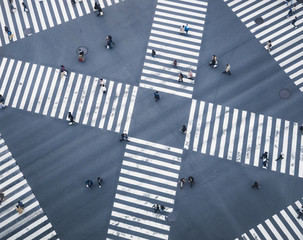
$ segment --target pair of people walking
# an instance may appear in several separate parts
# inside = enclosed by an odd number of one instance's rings
[[[89,179],[89,180],[86,181],[85,184],[87,188],[92,189],[93,185],[94,185],[93,181]],[[101,188],[102,186],[103,179],[100,177],[97,178],[98,187]]]
[[[190,182],[190,187],[192,188],[195,183],[194,178],[193,176],[189,176],[188,179],[189,184]],[[179,181],[180,185],[180,189],[183,189],[184,184],[186,183],[186,179],[185,178],[181,178]]]
[[[155,213],[158,211],[163,212],[165,210],[165,206],[163,205],[155,204],[151,207],[153,208]]]

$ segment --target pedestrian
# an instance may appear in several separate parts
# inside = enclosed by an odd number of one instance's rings
[[[76,3],[76,1],[75,0],[71,0],[71,2],[74,6]]]
[[[18,204],[16,206],[16,210],[20,215],[22,213],[25,207],[25,205],[21,202],[23,201],[18,201]]]
[[[8,34],[10,41],[12,39],[14,35],[12,33],[7,26],[3,27],[5,28],[5,32]]]
[[[281,152],[278,158],[277,160],[276,158],[276,161],[281,160],[285,159],[284,158],[284,154]]]
[[[124,140],[128,142],[129,142],[128,138],[128,134],[126,132],[122,134],[121,135],[120,143],[121,142]]]
[[[97,11],[100,5],[97,1],[95,1],[94,8],[94,12]]]
[[[100,86],[105,85],[105,82],[103,78],[100,78],[100,85],[98,86],[102,87]]]
[[[178,81],[181,82],[183,82],[183,75],[181,71],[178,76],[179,77]]]
[[[104,94],[105,93],[107,92],[107,89],[104,83],[102,86],[102,90]]]
[[[25,3],[23,2],[22,1],[22,5],[24,9],[24,12],[28,12],[29,11]]]
[[[187,36],[189,29],[188,25],[187,23],[184,29],[184,30]]]
[[[64,65],[61,65],[60,71],[61,73],[61,78],[65,77],[63,76],[67,77],[68,71],[66,69]]]
[[[156,53],[156,51],[154,50],[152,50],[152,57],[155,57]]]
[[[160,212],[163,212],[165,210],[165,206],[163,205],[161,205],[160,208]]]
[[[299,127],[299,131],[300,129],[302,136],[303,134],[303,124]]]
[[[185,26],[183,24],[180,28],[180,33],[181,35],[185,34]]]
[[[13,2],[12,0],[9,0],[9,5],[12,13],[13,11],[13,13],[16,12],[16,8],[14,7]]]
[[[292,7],[290,9],[289,7],[288,15],[287,13],[287,18],[288,18],[293,15]]]
[[[6,25],[4,28],[6,33],[8,33],[10,31],[8,27]]]
[[[84,56],[81,54],[78,55],[78,60],[81,62],[85,62]]]
[[[182,189],[184,184],[186,181],[186,179],[185,178],[181,178],[179,181],[180,185],[181,190]]]
[[[300,219],[303,215],[303,204],[298,210],[297,208],[298,213],[298,217],[296,218]]]
[[[93,186],[93,181],[91,180],[87,180],[85,183],[86,187],[91,189]]]
[[[98,177],[97,180],[99,188],[103,187],[102,186],[102,181],[104,180],[100,177]]]
[[[6,107],[5,102],[5,101],[4,97],[0,94],[0,109],[4,109]]]
[[[106,47],[107,49],[111,49],[112,47],[112,43],[114,45],[115,44],[112,40],[112,36],[110,35],[109,34],[106,38]]]
[[[266,151],[262,154],[261,158],[264,159],[268,160],[268,152]]]
[[[217,68],[217,64],[218,64],[216,55],[212,55],[212,58],[210,63],[209,61],[209,66],[213,66],[213,68]]]
[[[297,26],[295,24],[297,20],[297,16],[295,16],[295,17],[291,22],[291,23],[294,27],[296,30]]]
[[[188,70],[187,74],[187,78],[191,80],[195,80],[193,78],[193,74],[191,70]]]
[[[256,180],[253,185],[250,187],[255,188],[260,189],[260,188],[259,184]]]
[[[177,67],[177,62],[176,58],[173,62],[173,66],[176,67]]]
[[[97,16],[102,16],[104,14],[100,5],[100,3],[98,7],[98,12]]]
[[[156,102],[160,100],[160,97],[158,91],[157,91],[155,92],[154,93],[154,97]]]
[[[158,204],[155,204],[151,207],[153,208],[155,213],[160,209]]]
[[[73,115],[72,116],[71,111],[70,113],[69,111],[67,116],[69,120],[69,125],[74,125],[75,123]]]
[[[263,159],[262,165],[263,163],[263,168],[267,169],[268,167],[268,159]]]
[[[190,186],[192,189],[192,187],[195,183],[194,178],[191,176],[188,177],[188,182],[190,182]]]
[[[266,50],[270,51],[272,47],[272,43],[271,40],[268,40],[266,44]]]
[[[185,134],[187,131],[187,129],[185,125],[182,125],[181,129],[179,129],[179,131]]]
[[[287,7],[288,5],[288,3],[293,0],[285,0]],[[292,5],[292,2],[291,3]]]
[[[292,7],[292,12],[293,14],[296,10],[296,4],[293,4]]]
[[[228,73],[228,75],[231,75],[230,69],[230,65],[228,64],[226,64],[225,69],[222,73]]]
[[[5,199],[5,194],[2,192],[0,192],[0,205],[4,200],[5,202],[6,197]]]

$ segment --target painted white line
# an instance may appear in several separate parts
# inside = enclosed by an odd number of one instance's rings
[[[256,240],[260,240],[261,239],[254,229],[250,229],[249,231],[254,238]]]
[[[118,237],[121,238],[132,240],[149,240],[149,239],[136,236],[132,234],[122,233],[124,232],[114,230],[109,228],[107,233]],[[113,240],[108,238],[107,238],[106,240]]]
[[[8,66],[6,73],[1,86],[1,91],[0,89],[1,94],[5,96],[6,95],[5,93],[6,87],[8,83],[8,81],[10,78],[11,71],[12,71],[15,60],[11,59]]]
[[[281,214],[284,218],[293,231],[297,236],[299,238],[301,238],[303,236],[299,229],[296,226],[284,210],[280,211]]]
[[[207,114],[204,129],[203,141],[202,142],[201,153],[205,154],[206,152],[208,139],[209,135],[211,120],[212,116],[213,104],[211,103],[209,103],[208,106]]]
[[[52,228],[52,226],[49,222],[48,224],[42,227],[35,232],[23,239],[26,240],[30,240],[35,238],[40,235],[44,232],[45,232],[51,228]]]
[[[275,135],[274,139],[273,152],[272,161],[273,159],[272,163],[272,167],[271,170],[274,171],[278,170],[277,169],[277,161],[275,161],[278,157],[279,144],[280,134],[281,123],[281,119],[276,119]]]
[[[281,160],[281,168],[280,172],[285,173],[286,169],[287,154],[288,144],[289,128],[290,121],[289,123],[289,121],[285,121],[284,131],[283,140],[283,144],[282,151],[284,155],[284,159]]]
[[[85,7],[86,14],[89,14],[91,12],[90,9],[90,8],[86,0],[82,1],[83,3],[84,9]]]
[[[179,32],[177,27],[172,27],[162,24],[153,23],[152,26],[152,28],[162,29],[166,31],[157,34],[163,35],[161,34],[163,33],[167,33],[167,31],[170,31],[174,33],[170,34],[168,35],[170,36],[174,36],[174,38],[184,39],[184,36],[179,34]],[[203,34],[199,32],[195,32],[194,30],[192,31],[190,31],[190,35],[193,36],[201,38]],[[201,44],[202,40],[201,39],[191,38],[190,39],[190,40],[185,39],[185,40],[189,41],[198,42],[196,43],[200,42]],[[201,27],[201,32],[203,29],[203,27]],[[153,30],[150,32],[153,33]],[[165,37],[165,34],[164,35]]]
[[[146,56],[146,60],[148,57],[152,58],[153,61],[157,61],[157,59],[159,59],[164,60],[160,57],[169,58],[171,58],[171,64],[173,63],[173,59],[178,59],[176,60],[180,63],[184,62],[188,62],[196,64],[198,63],[198,59],[197,58],[187,57],[175,54],[170,54],[172,53],[162,51],[158,49],[157,52],[157,58],[153,58],[149,56]],[[152,50],[152,48],[148,48],[147,51],[147,53],[151,54]],[[180,67],[183,67],[181,64]]]
[[[53,229],[53,231],[42,237],[40,240],[48,240],[56,236],[57,235],[55,231]],[[61,240],[58,238],[56,238],[56,240]]]
[[[232,160],[234,144],[236,131],[237,125],[238,114],[239,110],[238,109],[234,109],[233,114],[231,129],[230,137],[229,142],[228,152],[227,157],[228,160]]]
[[[297,144],[298,128],[298,123],[294,123],[293,126],[292,142],[291,149],[290,159],[289,174],[294,176],[295,170],[295,164],[296,154]]]
[[[107,130],[111,131],[115,116],[118,103],[119,99],[122,86],[122,83],[118,83],[117,85],[115,94],[115,98],[112,105],[112,111],[111,111],[107,126]]]
[[[266,223],[268,227],[276,238],[278,240],[283,240],[282,236],[281,236],[275,227],[268,218],[266,221],[265,219],[265,223]]]
[[[69,19],[66,11],[65,6],[63,2],[65,0],[51,0],[54,1],[58,1],[59,3],[61,12],[63,16],[65,22],[69,21]]]
[[[86,76],[83,87],[82,89],[80,98],[78,103],[76,112],[75,117],[75,121],[78,122],[80,121],[81,114],[83,109],[84,103],[85,102],[87,93],[89,88],[91,76]]]
[[[59,104],[60,98],[65,84],[66,78],[66,77],[59,79],[59,87],[58,87],[56,96],[54,101],[53,106],[50,117],[55,117]]]
[[[205,103],[206,102],[202,101],[200,103],[198,116],[197,121],[196,129],[194,137],[193,146],[193,151],[197,151],[198,150],[198,146],[200,135],[202,122],[204,109],[205,105]],[[193,112],[192,118],[194,117],[194,113]],[[193,100],[191,101],[195,101],[197,100]],[[193,120],[192,121],[193,123]]]
[[[58,80],[60,70],[58,69],[56,69],[54,73],[53,79],[52,79],[50,88],[49,89],[49,93],[46,100],[43,112],[42,114],[45,115],[47,115],[52,99],[53,94],[56,86],[56,84]]]
[[[249,128],[248,132],[247,143],[245,155],[245,164],[250,164],[250,161],[252,149],[252,145],[254,129],[255,118],[255,114],[254,113],[250,113],[250,117]]]
[[[164,0],[158,0],[158,3],[161,3],[167,5],[171,5],[175,7],[180,7],[181,9],[183,8],[190,9],[196,11],[206,12],[207,10],[207,8],[203,7],[199,7],[192,5],[192,6],[188,4],[184,4],[176,2]]]
[[[157,4],[156,8],[160,10],[168,11],[169,12],[182,14],[182,16],[184,15],[188,15],[192,17],[203,18],[203,19],[207,17],[206,16],[205,14],[202,14],[198,12],[188,11],[183,9],[177,8],[175,7],[177,6],[171,7],[169,7]]]
[[[75,19],[76,18],[73,5],[72,5],[71,1],[67,1],[67,3],[69,10],[68,12],[70,13],[72,19]],[[63,3],[64,0],[60,0],[60,3],[62,1]]]
[[[70,93],[73,83],[74,78],[76,73],[72,72],[69,77],[68,83],[66,89],[64,97],[62,101],[61,108],[60,112],[58,117],[61,119],[63,119],[64,113],[65,115],[65,110],[66,106]]]
[[[215,154],[216,145],[217,141],[217,137],[219,128],[220,119],[222,106],[221,105],[217,105],[215,120],[213,132],[211,147],[210,151],[210,155],[214,156]]]
[[[272,239],[265,229],[261,224],[258,224],[257,226],[260,231],[263,235],[266,240],[272,240]]]
[[[296,210],[295,210],[290,204],[287,208],[293,217],[293,219],[296,219],[296,223],[300,225],[301,228],[303,228],[303,222],[301,221],[302,220],[297,218],[298,214]],[[299,206],[301,206],[300,204]]]
[[[152,56],[145,56],[145,58],[146,60],[155,62],[163,64],[167,64],[172,65],[173,63],[173,61],[172,60],[168,60],[160,58],[159,57],[159,52],[157,52],[157,58],[153,58]],[[178,58],[178,67],[186,69],[189,69],[195,71],[197,70],[197,66],[196,65],[192,65],[185,63],[183,63],[181,59]],[[147,51],[148,53],[150,49],[147,49]],[[148,62],[143,63],[145,64]],[[156,65],[158,66],[161,64]],[[179,57],[178,55],[177,57]]]
[[[44,66],[40,66],[37,77],[36,76],[36,81],[35,81],[31,96],[30,95],[27,111],[32,111],[32,109],[34,102],[35,101],[38,90],[42,76],[45,67]]]
[[[239,133],[238,143],[236,159],[237,162],[241,162],[242,153],[243,145],[244,138],[245,132],[246,121],[247,113],[246,111],[242,111],[241,122]]]
[[[222,133],[221,137],[219,153],[219,158],[223,158],[224,156],[224,151],[227,134],[227,132],[229,117],[229,107],[225,107],[225,111],[223,123],[222,129]]]
[[[93,80],[93,84],[91,90],[89,94],[89,98],[86,108],[84,116],[82,123],[83,124],[87,124],[91,111],[92,105],[94,98],[98,82],[99,82],[98,78],[94,78]]]
[[[257,16],[258,16],[267,9],[271,8],[271,7],[275,6],[277,3],[272,6],[271,5],[263,6],[261,5],[263,5],[268,2],[272,0],[264,0],[256,4],[253,4],[253,7],[251,7],[247,9],[248,11],[246,12],[252,12],[251,14],[241,19],[242,23],[243,22],[249,21],[248,20],[256,17]],[[259,10],[254,10],[257,8],[261,7],[262,6],[262,8]],[[247,14],[245,12],[245,11],[241,13]]]
[[[185,40],[181,39],[177,39],[181,41],[176,41],[169,39],[158,37],[151,35],[149,39],[149,41],[153,41],[162,43],[167,44],[173,45],[177,47],[191,49],[198,51],[200,50],[200,46],[199,45],[195,45],[191,43],[189,44],[182,42]],[[152,30],[152,34],[153,33],[156,31]],[[170,36],[165,36],[168,37]],[[199,44],[201,44],[200,42]]]
[[[70,105],[68,109],[66,109],[66,112],[71,112],[73,114],[76,101],[77,101],[77,98],[79,91],[83,76],[82,74],[79,74],[77,80],[76,85],[74,89],[74,91],[72,95],[72,99]],[[67,117],[66,118],[67,120]]]
[[[301,141],[300,148],[300,152],[299,163],[299,167],[298,176],[302,178],[303,178],[303,135],[301,135],[301,139],[300,143]]]
[[[270,144],[271,135],[272,123],[272,117],[268,117],[267,120],[266,134],[265,141],[264,151],[265,151],[269,152]]]
[[[45,11],[48,21],[50,28],[54,27],[54,23],[52,17],[50,13],[50,11],[47,1],[43,1],[43,5],[45,9]]]
[[[3,75],[4,68],[6,65],[8,59],[7,58],[3,58],[1,63],[0,70],[0,78],[2,78],[2,73]]]
[[[250,4],[251,4],[255,2],[255,0],[251,0],[251,1],[244,2],[244,3],[239,5],[236,7],[232,8],[232,11],[235,12],[241,9],[243,9],[241,8],[247,9],[243,7],[245,7]]]
[[[208,3],[204,1],[196,0],[198,1],[194,0],[181,0],[181,2],[184,2],[192,4],[200,5],[204,6],[208,6]]]
[[[55,17],[57,25],[60,25],[61,23],[60,15],[59,14],[56,4],[55,0],[50,0],[52,7]]]
[[[28,10],[29,8],[29,13],[31,17],[31,18],[34,28],[35,33],[38,33],[40,30],[38,26],[38,22],[37,21],[36,16],[32,3],[32,1],[28,1],[27,4]],[[60,0],[62,1],[64,0]]]
[[[295,240],[294,239],[290,233],[282,222],[278,217],[276,214],[273,216],[273,218],[287,238],[287,239],[291,240]]]
[[[95,127],[97,118],[98,118],[100,107],[101,109],[101,102],[104,94],[102,90],[100,88],[99,90],[99,94],[98,94],[96,103],[94,112],[92,118],[91,122],[91,126]]]
[[[196,106],[197,101],[193,99],[191,104],[190,115],[189,113],[189,118],[187,126],[187,131],[184,144],[184,149],[189,149],[189,147],[191,136],[192,129],[193,125],[194,117]]]
[[[112,81],[110,81],[108,89],[106,93],[104,94],[106,94],[106,98],[103,106],[103,109],[100,122],[99,124],[99,128],[103,129],[105,123],[106,117],[106,116],[108,109],[110,101],[110,98],[113,90],[114,82]]]
[[[40,6],[40,1],[34,1],[36,8],[36,9],[38,13],[39,19],[43,30],[47,29],[43,14]]]
[[[262,136],[263,127],[264,115],[261,114],[259,115],[258,126],[256,140],[255,151],[254,162],[254,166],[259,166],[260,151]]]
[[[139,87],[135,86],[134,85],[131,97],[131,101],[130,102],[128,111],[125,124],[124,128],[124,132],[128,133],[130,127],[130,123],[131,121],[134,108],[136,98],[137,94],[138,88]]]
[[[31,69],[30,73],[26,86],[25,90],[23,94],[23,97],[20,104],[20,109],[24,109],[24,106],[26,102],[26,100],[28,96],[29,91],[32,83],[33,77],[34,77],[37,66],[36,64],[33,64]]]
[[[115,131],[115,132],[119,133],[121,129],[121,126],[125,110],[128,97],[130,86],[131,85],[126,84],[125,87],[123,96],[121,104],[119,113],[116,126]]]
[[[160,16],[174,19],[181,20],[190,24],[192,23],[201,24],[199,25],[204,25],[205,23],[205,21],[203,20],[189,17],[181,16],[178,14],[171,14],[164,12],[156,10],[155,12],[155,16]]]
[[[196,57],[198,58],[199,56],[199,51],[194,51],[186,50],[178,48],[178,46],[174,47],[170,47],[166,45],[158,44],[150,42],[149,41],[148,46],[152,48],[156,48],[157,50],[155,51],[159,50],[170,51],[174,53],[178,53],[185,54]]]
[[[16,84],[18,75],[21,67],[22,61],[18,61],[17,66],[15,68],[14,74],[9,87],[8,91],[6,95],[5,104],[8,105],[9,105],[11,96]]]
[[[46,89],[47,91],[48,82],[49,82],[52,70],[52,68],[48,67],[46,74],[46,75],[43,81],[43,85],[40,91],[40,95],[38,101],[36,105],[35,113],[39,113],[42,106],[43,98],[44,100]]]

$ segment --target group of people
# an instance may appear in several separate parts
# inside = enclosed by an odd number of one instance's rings
[[[151,207],[153,208],[155,213],[158,211],[163,212],[165,210],[165,206],[163,205],[155,204]]]
[[[86,181],[85,184],[87,188],[92,189],[93,185],[94,185],[93,181],[89,179],[89,180]],[[98,177],[97,180],[98,187],[101,188],[102,186],[103,179],[100,177]]]
[[[266,169],[268,168],[269,162],[268,152],[266,151],[265,151],[260,158],[262,159],[262,167]],[[279,160],[283,160],[284,158],[284,154],[281,152],[279,156],[276,160],[277,161]]]
[[[212,68],[217,68],[218,64],[218,59],[216,55],[212,55],[211,61],[209,62],[209,66],[214,67]],[[230,64],[226,64],[225,67],[224,71],[221,73],[227,73],[225,74],[231,75],[231,73],[230,68],[231,68]]]

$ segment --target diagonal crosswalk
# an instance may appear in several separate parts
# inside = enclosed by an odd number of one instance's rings
[[[12,59],[2,58],[0,66],[0,75],[1,83],[0,92],[5,98],[5,104],[12,107],[61,119],[66,119],[67,113],[72,112],[76,122],[90,126],[117,132],[124,131],[128,132],[136,99],[138,87],[111,81],[106,81],[107,91],[105,94],[99,86],[99,78],[84,75],[73,72],[69,72],[67,77],[61,75],[60,70],[40,65],[19,61]]]
[[[224,0],[231,9],[240,19],[256,38],[265,46],[268,40],[271,40],[273,48],[269,53],[272,55],[292,81],[294,81],[295,85],[299,86],[300,91],[303,91],[303,72],[302,68],[303,64],[303,54],[301,49],[303,45],[302,38],[302,25],[303,19],[302,4],[300,4],[295,0],[291,1],[295,4],[297,4],[296,9],[291,17],[287,17],[290,5],[286,5],[284,1],[272,1],[268,0],[256,1],[252,1]],[[290,24],[296,15],[298,18],[296,25],[299,27],[296,29]],[[256,24],[255,19],[261,17],[264,21],[264,23],[260,25]]]
[[[25,179],[16,162],[5,143],[4,139],[0,136],[0,191],[5,194],[6,200],[1,203],[0,208],[0,239],[14,240],[15,239],[59,239],[51,224],[39,204],[29,185]],[[22,214],[19,214],[15,209],[17,202],[21,200],[24,204],[25,208]]]
[[[108,233],[109,239],[114,236],[129,239],[168,239],[168,235],[170,230],[169,221],[169,216],[173,211],[174,201],[177,185],[183,150],[136,138],[130,138],[130,142],[127,143],[120,174],[109,225]],[[166,208],[163,213],[155,213],[152,207],[154,203],[166,206]]]
[[[303,135],[300,134],[298,123],[262,115],[254,113],[202,101],[192,100],[187,132],[184,147],[185,149],[189,149],[221,158],[225,158],[250,165],[258,167],[262,166],[262,160],[260,157],[266,150],[269,154],[269,169],[294,176],[303,177]],[[285,159],[276,161],[282,151]]]
[[[140,87],[146,88],[179,96],[190,98],[192,97],[193,87],[195,81],[187,78],[187,74],[188,70],[192,71],[193,79],[195,79],[195,74],[197,66],[202,39],[207,8],[207,1],[192,0],[190,1],[181,0],[177,2],[165,0],[157,0],[155,15],[153,22],[141,78]],[[188,24],[190,29],[188,34],[180,35],[180,26]],[[184,75],[183,82],[178,82],[178,76],[181,71]],[[175,59],[177,60],[177,67],[172,66]],[[152,57],[152,50],[156,51],[155,57]]]
[[[262,223],[258,224],[256,228],[249,229],[249,232],[242,234],[240,238],[236,238],[235,240],[243,239],[247,240],[252,239],[258,240],[265,239],[279,239],[277,240],[290,239],[294,240],[297,239],[302,239],[303,233],[303,223],[302,219],[298,219],[298,209],[302,206],[303,202],[298,200],[294,204],[290,205],[285,209],[282,210],[278,213],[267,219]]]
[[[16,41],[34,33],[38,33],[47,29],[85,15],[91,13],[94,9],[95,0],[81,0],[74,5],[68,0],[14,0],[13,5],[16,9],[15,13],[11,11],[8,0],[4,0],[0,2],[0,25],[2,32],[0,36],[0,47],[13,41]],[[98,0],[102,8],[124,1],[125,0]],[[13,39],[10,41],[8,36],[4,30],[4,26],[8,26],[14,35]],[[22,4],[23,1],[26,4],[28,11],[24,11]]]

